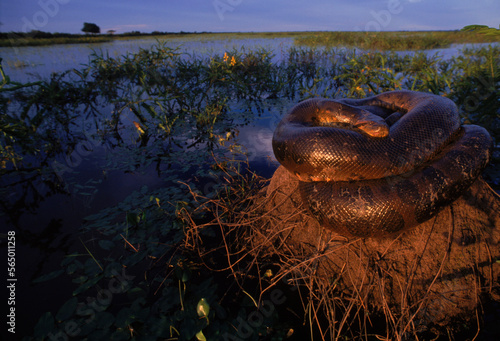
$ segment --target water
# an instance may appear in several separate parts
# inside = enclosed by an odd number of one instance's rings
[[[22,82],[34,81],[49,77],[52,72],[61,72],[75,68],[80,68],[89,63],[89,58],[93,53],[114,58],[130,53],[135,53],[142,49],[147,49],[159,42],[149,37],[144,39],[122,40],[116,40],[106,43],[57,45],[33,47],[0,47],[0,57],[3,58],[2,64],[5,72],[13,81]],[[199,38],[192,38],[188,40],[179,38],[172,38],[165,41],[167,47],[178,48],[182,52],[197,56],[204,55],[222,54],[235,48],[245,47],[247,49],[263,48],[275,50],[276,58],[281,58],[281,51],[287,50],[293,43],[293,38],[257,39],[241,39],[219,40],[214,39],[206,40]]]
[[[84,253],[83,244],[76,234],[86,217],[108,207],[114,207],[134,191],[138,191],[146,185],[150,192],[168,185],[159,172],[155,163],[140,169],[126,170],[128,159],[139,155],[133,155],[125,148],[120,150],[97,141],[84,148],[76,148],[70,159],[62,157],[56,160],[63,170],[57,173],[57,178],[51,170],[61,169],[52,162],[48,168],[49,174],[28,173],[21,175],[14,173],[0,178],[2,192],[0,222],[0,233],[5,234],[9,231],[16,231],[16,273],[18,280],[16,284],[16,323],[17,335],[30,334],[42,312],[50,311],[55,315],[62,304],[71,296],[75,286],[67,276],[63,276],[55,281],[32,283],[36,278],[59,269],[61,260],[67,255],[79,250]],[[13,48],[0,48],[5,73],[15,82],[27,82],[47,78],[54,72],[62,72],[75,68],[83,68],[93,53],[118,57],[158,43],[154,39],[118,40],[104,44],[82,45],[65,45]],[[283,102],[274,104],[282,109],[273,112],[265,111],[260,120],[239,129],[238,140],[246,145],[251,167],[259,170],[263,176],[270,177],[277,165],[272,156],[271,144],[272,132],[286,106]],[[228,41],[216,40],[209,41],[172,39],[166,45],[195,56],[218,54],[243,46],[248,49],[257,48],[288,49],[294,42],[290,39],[282,39],[278,42],[273,39],[240,39]],[[128,131],[122,135],[131,140],[138,132]],[[6,253],[6,240],[1,238],[0,252]],[[97,239],[86,246],[95,251]],[[208,191],[213,187],[208,182],[204,187]]]
[[[87,64],[92,53],[117,58],[128,53],[135,53],[141,49],[146,49],[156,44],[157,40],[150,38],[128,40],[116,40],[106,43],[57,45],[33,47],[0,47],[0,55],[5,73],[10,76],[11,80],[21,82],[35,81],[41,78],[48,78],[52,72],[61,72],[75,68],[80,68]],[[272,50],[275,55],[275,61],[281,60],[285,52],[294,45],[293,38],[254,38],[222,40],[218,39],[204,39],[200,37],[194,38],[172,38],[165,40],[167,46],[195,56],[202,56],[219,54],[243,47],[249,50],[257,48]],[[444,59],[448,59],[459,55],[464,47],[481,47],[489,44],[454,44],[448,48],[443,48],[423,51],[429,55],[437,55]],[[414,53],[404,51],[400,54]]]

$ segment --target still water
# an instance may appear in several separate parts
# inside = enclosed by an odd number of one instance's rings
[[[84,218],[105,208],[117,205],[133,192],[146,188],[151,191],[166,185],[154,164],[144,168],[124,170],[122,166],[130,155],[122,155],[115,149],[99,140],[89,141],[75,149],[69,157],[62,156],[50,164],[64,167],[52,167],[48,172],[57,171],[58,182],[50,180],[48,175],[35,172],[21,172],[0,177],[0,234],[5,237],[9,231],[16,231],[16,332],[16,336],[30,335],[41,314],[47,311],[57,312],[59,308],[72,294],[75,286],[67,276],[61,276],[55,281],[32,283],[36,278],[59,269],[61,261],[66,255],[82,249],[82,242],[75,233],[82,225]],[[29,82],[49,78],[51,73],[83,68],[93,53],[105,56],[115,57],[145,49],[157,43],[151,39],[140,39],[128,41],[117,40],[111,43],[90,45],[65,45],[13,48],[0,48],[0,55],[5,74],[14,82]],[[273,106],[279,111],[264,111],[257,122],[249,124],[239,131],[238,141],[246,146],[251,167],[258,170],[262,176],[270,177],[277,165],[272,156],[271,144],[272,132],[287,104],[275,99]],[[186,58],[218,54],[243,46],[247,49],[258,48],[278,48],[276,58],[280,58],[280,49],[288,49],[294,42],[289,39],[264,39],[225,41],[180,41],[174,39],[167,44],[186,53]],[[0,252],[7,253],[6,238],[0,238]],[[208,192],[215,185],[208,180],[204,187]],[[0,334],[9,336],[3,325]],[[131,130],[124,135],[135,133]]]
[[[155,39],[145,38],[130,40],[116,40],[107,43],[91,44],[76,44],[33,47],[0,47],[0,57],[3,58],[2,64],[6,73],[10,76],[12,80],[21,82],[37,80],[41,77],[48,77],[53,72],[61,72],[75,68],[79,68],[88,63],[91,55],[95,54],[117,58],[123,55],[136,53],[141,49],[147,49],[159,42]],[[188,56],[203,56],[219,54],[243,47],[248,50],[259,48],[273,50],[278,60],[282,57],[282,51],[285,51],[294,44],[292,38],[256,39],[205,40],[201,38],[193,38],[188,40],[179,38],[166,39],[166,47],[177,48]]]
[[[116,58],[129,53],[133,54],[142,49],[147,49],[159,42],[155,39],[145,38],[129,40],[116,40],[107,43],[91,44],[76,44],[33,47],[0,47],[0,56],[3,60],[2,64],[7,75],[11,76],[11,80],[21,82],[32,81],[47,77],[54,72],[61,72],[75,68],[80,68],[89,63],[89,58],[94,54]],[[291,46],[295,46],[293,38],[255,38],[220,40],[214,39],[192,38],[188,39],[182,38],[172,38],[165,41],[167,47],[177,48],[188,56],[201,56],[220,55],[227,51],[243,48],[249,50],[260,48],[273,51],[274,55],[274,61],[280,61]],[[428,50],[424,52],[429,55],[439,55],[443,60],[459,55],[463,47],[478,47],[489,44],[459,44],[448,48]],[[402,51],[401,54],[414,53]]]

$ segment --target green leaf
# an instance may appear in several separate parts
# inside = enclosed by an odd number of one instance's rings
[[[109,250],[114,247],[114,243],[112,241],[106,240],[100,240],[98,243],[101,248],[105,250]]]
[[[110,332],[111,331],[107,330],[108,328],[104,329],[99,329],[95,330],[88,334],[86,340],[109,340],[111,339],[109,334]]]
[[[70,316],[72,316],[76,309],[78,301],[76,297],[74,297],[64,303],[59,310],[56,315],[55,318],[58,322],[67,320]]]
[[[109,339],[114,341],[129,340],[129,338],[128,329],[127,331],[123,328],[119,328],[113,333]]]
[[[114,277],[116,273],[120,273],[122,268],[122,267],[118,262],[114,261],[113,261],[107,265],[104,271],[104,275],[106,278],[110,278]]]
[[[208,321],[209,310],[210,312],[210,307],[207,301],[203,298],[201,298],[198,303],[197,306],[196,310],[199,317],[207,318]]]
[[[102,276],[98,276],[84,283],[73,292],[73,296],[76,296],[81,293],[87,290],[92,287],[98,283]]]
[[[79,284],[84,283],[87,279],[88,277],[83,275],[78,277],[77,277],[72,280],[73,283]]]
[[[78,337],[79,336],[85,336],[90,334],[96,330],[97,328],[97,320],[95,319],[91,319],[90,322],[86,321],[81,326]],[[89,340],[88,337],[87,340]]]
[[[116,317],[115,325],[120,328],[124,328],[135,320],[135,315],[132,309],[127,307],[125,307],[125,308],[119,311]]]
[[[71,254],[73,255],[68,255],[62,260],[61,265],[61,266],[65,266],[73,262],[76,256],[78,256],[78,254]]]
[[[84,268],[83,269],[85,273],[88,277],[93,277],[98,274],[103,272],[102,271],[102,270],[93,258],[88,258],[84,264]]]
[[[68,265],[66,269],[67,273],[68,274],[70,275],[76,272],[77,269],[79,268],[78,265],[73,263],[73,264]]]
[[[141,288],[139,287],[135,287],[127,291],[127,296],[132,300],[136,299],[137,298],[141,298],[145,297],[147,293]]]
[[[200,331],[195,335],[197,339],[197,340],[202,341],[206,341],[206,337],[204,335],[202,331]]]
[[[123,263],[127,266],[132,266],[143,260],[147,255],[147,252],[143,250],[135,253],[134,254],[126,258]]]
[[[126,216],[126,220],[127,224],[131,225],[135,225],[139,222],[139,218],[137,214],[132,212],[128,212]]]
[[[97,314],[96,315],[97,327],[103,329],[107,329],[112,325],[115,320],[114,316],[110,313],[105,311]]]
[[[51,312],[45,312],[41,317],[37,323],[34,328],[34,337],[37,338],[42,338],[46,337],[49,333],[53,331],[55,327],[55,323],[54,318]]]
[[[57,270],[48,274],[43,275],[34,280],[33,283],[38,283],[54,279],[60,276],[64,271],[64,270],[60,269],[62,270]]]

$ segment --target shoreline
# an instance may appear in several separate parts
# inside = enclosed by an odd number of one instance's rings
[[[309,31],[287,32],[208,32],[152,33],[135,33],[92,35],[35,32],[31,33],[21,33],[17,32],[0,33],[0,47],[46,46],[51,45],[76,44],[105,43],[117,40],[130,40],[148,38],[156,39],[193,38],[223,39],[246,38],[293,38],[296,44],[309,47],[324,46],[330,47],[344,45],[344,46],[384,50],[395,50],[399,49],[412,50],[421,50],[447,47],[453,44],[468,43],[489,43],[500,42],[500,34],[492,35],[487,35],[476,32],[454,30],[456,31],[381,31],[377,32],[353,31]]]

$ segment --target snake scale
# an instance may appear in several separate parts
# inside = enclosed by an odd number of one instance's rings
[[[298,179],[301,196],[309,211],[323,225],[347,237],[384,237],[396,234],[426,221],[436,215],[441,209],[455,200],[472,184],[489,162],[492,145],[492,140],[486,129],[475,125],[461,125],[457,107],[451,100],[432,94],[404,90],[386,92],[372,97],[361,99],[335,99],[313,98],[300,102],[290,109],[275,129],[272,144],[275,157],[286,169]]]

